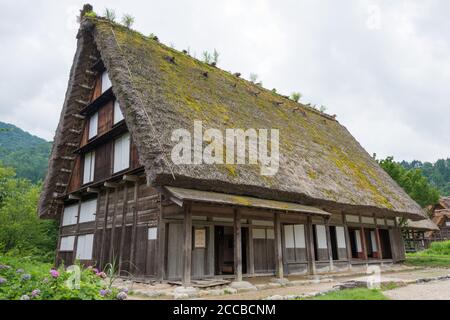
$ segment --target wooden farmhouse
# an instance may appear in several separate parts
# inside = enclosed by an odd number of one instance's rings
[[[156,37],[148,37],[104,19],[82,14],[77,47],[40,202],[39,213],[42,218],[57,219],[60,223],[57,260],[68,266],[76,261],[102,268],[109,262],[116,262],[122,275],[161,281],[174,280],[189,284],[192,280],[217,277],[238,279],[260,275],[316,274],[362,267],[372,264],[390,264],[404,260],[404,243],[395,218],[402,217],[418,221],[425,218],[423,211],[379,166],[376,162],[335,118],[270,91],[230,73],[161,44]],[[173,164],[170,155],[175,144],[171,139],[172,131],[181,128],[192,130],[194,121],[203,121],[203,127],[224,130],[228,128],[274,128],[279,130],[280,163],[278,172],[273,176],[261,175],[259,166],[252,164]]]
[[[443,241],[450,240],[450,197],[442,197],[439,201],[439,203],[432,207],[432,220],[437,226],[437,230],[428,231],[424,236],[431,241]]]

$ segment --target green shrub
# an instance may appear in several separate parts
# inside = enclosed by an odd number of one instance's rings
[[[73,281],[76,273],[72,273],[62,267],[57,270],[52,268],[50,264],[37,261],[31,257],[16,258],[0,256],[0,300],[102,300],[125,299],[127,294],[115,288],[110,287],[103,278],[104,274],[93,268],[83,268],[78,265],[80,271],[79,282]]]

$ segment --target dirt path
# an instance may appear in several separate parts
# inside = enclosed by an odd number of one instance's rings
[[[393,290],[385,291],[384,294],[389,298],[395,300],[450,300],[450,280],[445,281],[439,281],[420,284],[412,284],[405,287],[398,288]]]

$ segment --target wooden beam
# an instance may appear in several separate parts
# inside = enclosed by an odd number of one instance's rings
[[[116,183],[110,182],[105,182],[104,185],[105,188],[110,188],[115,189],[119,187],[120,186]]]
[[[92,75],[97,75],[95,74],[97,73],[91,70],[87,69],[86,71],[85,69],[86,74],[90,75],[94,76]]]
[[[68,184],[66,183],[56,183],[55,186],[58,187],[64,187],[64,188],[68,186]]]
[[[350,236],[346,219],[346,216],[343,212],[342,214],[342,219],[344,227],[344,231],[346,246],[347,253],[348,265],[349,270],[351,270],[352,266],[351,262],[352,258],[351,244],[350,240]]]
[[[79,145],[75,143],[65,143],[65,145],[69,147],[78,148]]]
[[[182,283],[185,288],[191,284],[191,276],[192,242],[192,213],[189,205],[185,205],[185,213],[183,223],[184,229],[183,258],[183,268]]]
[[[73,194],[69,194],[69,197],[68,195],[69,200],[81,200],[81,197],[77,195]]]
[[[94,193],[99,194],[100,192],[100,190],[98,188],[88,187],[86,191],[88,193]]]
[[[122,179],[124,181],[134,182],[138,182],[139,178],[137,175],[124,175]]]
[[[135,249],[136,238],[137,226],[137,221],[138,199],[138,190],[139,184],[137,181],[134,183],[133,204],[133,209],[132,207],[133,217],[132,231],[131,238],[130,258],[129,271],[132,275],[134,271]]]
[[[62,168],[59,170],[64,173],[71,173],[72,171],[68,169]]]
[[[125,184],[123,192],[124,192],[123,198],[122,213],[122,220],[121,233],[120,244],[119,257],[118,274],[120,275],[121,273],[123,260],[124,244],[125,240],[126,224],[126,219],[128,211],[128,184]]]
[[[363,228],[362,225],[360,229],[361,231],[361,240],[362,244],[363,256],[364,260],[368,261],[367,246],[365,232],[364,226]]]
[[[80,130],[73,129],[69,129],[69,132],[73,133],[78,135],[82,133],[82,131]]]
[[[87,106],[89,103],[89,102],[81,100],[76,100],[75,102],[83,106]]]
[[[71,114],[71,116],[75,118],[80,120],[84,120],[85,118],[85,116],[78,114]]]
[[[171,197],[170,196],[170,200],[180,207],[183,207],[183,201],[178,199],[179,198]]]
[[[281,230],[280,216],[280,212],[275,212],[274,215],[274,224],[275,246],[275,253],[276,271],[276,275],[279,279],[283,279],[284,277],[283,262],[282,251]]]
[[[239,209],[235,208],[234,211],[234,267],[235,279],[238,283],[242,281],[242,243],[241,220],[241,213]]]
[[[53,193],[53,198],[59,198],[63,196],[64,195],[56,192]]]
[[[62,155],[61,160],[71,161],[75,161],[77,159],[74,157],[67,156],[63,156]]]
[[[109,201],[110,189],[106,189],[105,210],[103,228],[100,249],[100,260],[99,262],[101,271],[103,269],[105,264],[104,263],[105,240],[107,227],[108,217],[109,205]]]
[[[309,214],[307,217],[306,232],[306,243],[308,259],[308,265],[309,273],[313,275],[317,274],[316,273],[315,255],[314,248],[314,238],[313,231],[312,218]]]
[[[118,188],[115,188],[114,193],[114,206],[112,219],[111,234],[110,244],[109,251],[109,262],[115,262],[117,252],[114,252],[114,240],[116,225],[117,208],[118,200]]]
[[[74,263],[76,259],[77,250],[79,233],[80,229],[80,222],[81,204],[81,198],[78,202],[77,216],[77,220],[75,232],[75,239],[74,243],[73,254],[72,263]]]
[[[249,253],[248,266],[248,274],[252,275],[255,273],[254,264],[254,250],[253,235],[253,231],[252,220],[248,220],[249,227],[248,228],[249,232],[248,233],[248,249]]]
[[[329,257],[330,271],[332,271],[334,270],[333,257],[332,249],[331,236],[329,222],[329,216],[328,218],[324,218],[326,232],[326,236],[328,252]]]
[[[80,87],[87,90],[92,90],[93,88],[93,87],[86,84],[81,84]]]

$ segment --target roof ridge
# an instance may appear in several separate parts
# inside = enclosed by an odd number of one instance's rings
[[[126,31],[131,32],[145,39],[145,40],[154,41],[156,45],[158,45],[164,49],[175,52],[174,53],[183,55],[190,59],[194,60],[199,63],[205,67],[215,69],[216,71],[225,73],[234,77],[238,81],[242,82],[254,89],[262,90],[267,93],[282,99],[288,100],[289,103],[298,105],[299,106],[306,110],[330,120],[335,121],[338,123],[340,122],[336,119],[336,115],[331,115],[316,109],[306,104],[294,101],[287,96],[273,91],[269,89],[252,82],[244,78],[236,76],[236,74],[221,68],[216,65],[212,65],[205,62],[182,51],[180,51],[161,42],[153,37],[150,37],[145,35],[139,31],[126,27],[116,22],[110,20],[103,17],[96,16],[96,17],[86,16],[82,19],[92,20],[96,20],[103,23],[107,23],[114,27],[118,27]]]

